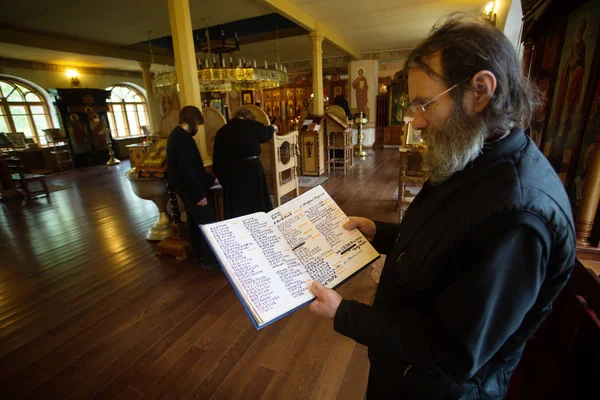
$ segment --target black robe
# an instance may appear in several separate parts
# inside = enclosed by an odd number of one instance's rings
[[[567,281],[575,260],[575,231],[569,203],[564,188],[548,162],[528,137],[518,129],[505,139],[486,145],[481,155],[464,169],[439,185],[433,186],[427,183],[408,209],[401,225],[376,223],[377,232],[372,245],[387,256],[372,307],[350,300],[342,300],[335,316],[334,325],[335,330],[369,347],[370,371],[367,399],[503,399],[506,395],[509,380],[527,341],[549,312],[552,302]]]
[[[206,197],[206,188],[214,182],[214,177],[206,171],[199,151],[192,135],[181,127],[177,126],[168,137],[167,146],[167,179],[170,185],[174,186],[176,191],[184,204],[187,216],[188,235],[196,261],[208,264],[216,263],[214,256],[199,229],[199,225],[217,221],[211,203],[206,206],[199,206],[198,203]]]
[[[274,132],[272,125],[267,127],[256,121],[234,118],[216,133],[213,155],[213,170],[223,188],[224,196],[224,215],[226,219],[261,211],[268,212],[273,208],[268,191],[263,167],[259,158],[261,150],[260,144],[271,139]]]

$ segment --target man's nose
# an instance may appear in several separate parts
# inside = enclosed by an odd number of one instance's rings
[[[423,113],[419,110],[417,110],[414,114],[414,120],[413,118],[412,124],[414,129],[423,129],[427,127],[428,123],[426,119],[424,118]]]

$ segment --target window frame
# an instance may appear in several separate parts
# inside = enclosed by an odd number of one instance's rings
[[[140,137],[145,135],[141,131],[141,127],[149,124],[147,99],[137,88],[123,83],[119,83],[108,87],[104,90],[108,90],[112,93],[107,100],[107,104],[109,107],[109,111],[107,114],[109,119],[109,123],[113,128],[113,139],[119,139]],[[122,100],[120,101],[114,101],[112,100],[114,88],[123,88],[134,93],[136,95],[142,100],[141,102],[131,101],[126,101],[125,98],[128,95],[122,96],[116,93],[114,94]],[[114,107],[118,105],[120,107],[125,131],[123,135],[120,134],[122,130],[116,122]],[[132,134],[132,128],[129,119],[128,113],[134,113],[134,120],[140,128],[140,134]],[[146,124],[142,124],[139,115],[140,111],[138,107],[139,105],[143,105],[143,112],[146,120]],[[135,108],[132,112],[127,110],[127,105],[131,105]]]
[[[4,83],[13,87],[13,90],[4,98],[4,92],[0,98],[0,109],[2,112],[0,118],[3,118],[9,130],[13,133],[21,132],[16,127],[11,107],[24,107],[26,113],[18,116],[25,115],[29,124],[32,134],[31,138],[40,146],[47,146],[46,138],[43,131],[39,131],[34,119],[34,115],[41,115],[45,116],[47,128],[55,128],[54,122],[50,113],[50,108],[44,94],[26,82],[8,77],[4,76],[0,76],[0,82]],[[23,99],[22,101],[9,101],[8,98],[15,90],[19,92]],[[30,92],[42,101],[37,102],[31,101],[27,101],[26,97]],[[31,108],[39,106],[43,108],[43,114],[34,114]],[[25,92],[19,86],[23,87],[29,91]]]

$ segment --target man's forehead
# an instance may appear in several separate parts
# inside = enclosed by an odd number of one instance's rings
[[[408,81],[409,95],[410,99],[414,99],[416,97],[430,97],[444,88],[446,84],[442,78],[441,57],[439,52],[422,58],[423,63],[435,73],[430,72],[423,67],[415,66],[409,69],[408,74]]]
[[[423,56],[421,59],[422,63],[426,65],[423,67],[417,65],[409,69],[409,76],[411,72],[421,72],[429,75],[432,80],[439,80],[444,81],[441,77],[443,74],[442,65],[441,52],[436,52],[429,55]]]

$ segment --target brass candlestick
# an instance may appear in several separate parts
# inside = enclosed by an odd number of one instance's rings
[[[109,155],[109,159],[106,164],[110,166],[120,164],[121,161],[116,158],[115,157],[110,138],[110,129],[106,128],[105,127],[104,131],[106,138],[106,143],[108,150]]]
[[[363,142],[364,138],[363,129],[363,124],[367,123],[368,119],[364,117],[363,116],[363,112],[360,112],[359,116],[354,118],[354,123],[358,125],[358,140],[359,148],[355,155],[364,159],[368,156],[368,154],[363,148]]]

